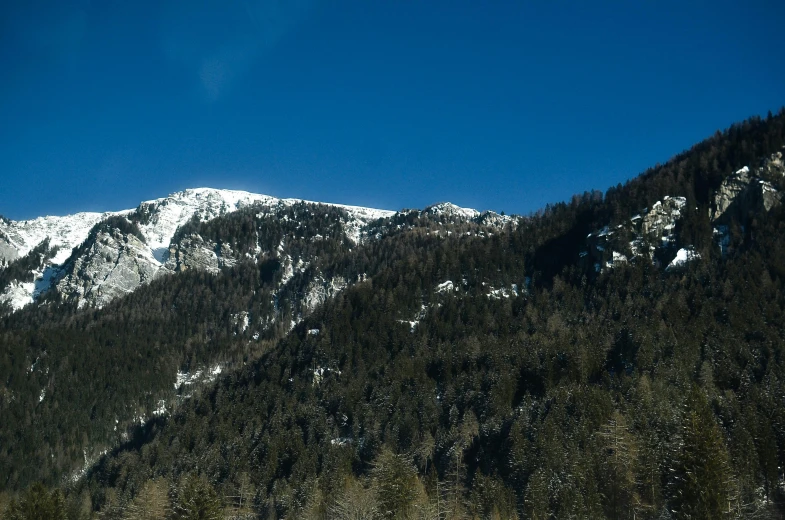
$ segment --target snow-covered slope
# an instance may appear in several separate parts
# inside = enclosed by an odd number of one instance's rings
[[[153,279],[162,271],[169,271],[165,267],[172,239],[179,228],[194,218],[205,221],[254,205],[270,208],[313,202],[296,199],[283,199],[241,191],[206,188],[184,190],[159,199],[143,202],[137,208],[107,213],[82,213],[59,217],[48,216],[26,221],[12,221],[0,220],[0,269],[30,252],[33,248],[49,238],[51,247],[57,247],[58,251],[43,270],[32,272],[33,282],[18,281],[0,289],[0,302],[5,302],[18,309],[32,302],[55,282],[61,293],[78,298],[80,304],[87,303],[103,305],[115,297],[132,291],[141,284]],[[349,217],[345,225],[346,236],[355,243],[360,241],[361,229],[370,222],[395,215],[393,211],[334,204],[327,204],[345,211]],[[115,216],[134,217],[144,240],[141,241],[106,230],[84,249],[72,254],[72,250],[85,242],[96,224]]]
[[[52,216],[40,217],[32,220],[0,222],[0,262],[9,262],[26,254],[48,237],[50,241],[50,245],[59,247],[59,251],[52,261],[57,264],[65,262],[73,249],[86,239],[91,228],[97,223],[114,213],[78,213],[61,217]]]
[[[211,189],[207,188],[197,188],[175,193],[167,197],[141,203],[139,209],[145,214],[149,214],[149,218],[140,227],[155,258],[160,262],[165,261],[165,257],[172,238],[178,228],[186,223],[195,215],[206,221],[256,203],[271,203],[276,202],[276,198],[240,191]]]
[[[175,193],[167,197],[142,203],[138,210],[150,215],[149,221],[144,223],[140,227],[156,259],[160,262],[164,262],[172,239],[177,229],[196,215],[203,221],[205,221],[257,204],[269,206],[290,205],[302,202],[316,204],[315,202],[298,199],[279,199],[274,197],[242,191],[213,189],[209,188],[197,188]],[[396,212],[370,208],[333,204],[327,204],[344,210],[352,217],[361,223],[391,216]]]

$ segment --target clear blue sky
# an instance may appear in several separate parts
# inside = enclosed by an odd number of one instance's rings
[[[630,2],[492,1],[378,1],[324,2],[303,0],[45,2],[12,0],[0,2],[0,214],[16,219],[80,211],[121,209],[189,187],[205,186],[240,189],[273,195],[387,208],[418,207],[445,200],[480,209],[525,213],[585,190],[607,188],[665,160],[730,123],[785,105],[785,1]]]

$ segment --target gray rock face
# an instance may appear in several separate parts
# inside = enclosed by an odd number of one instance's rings
[[[759,170],[759,175],[765,178],[780,177],[785,176],[785,160],[783,160],[783,151],[780,151],[773,154],[764,164]]]
[[[641,232],[645,235],[649,237],[661,238],[670,236],[675,228],[677,219],[681,218],[681,214],[686,202],[685,197],[666,197],[661,201],[656,202],[642,218],[641,227]]]
[[[684,215],[687,200],[683,197],[673,197],[667,196],[629,219],[613,227],[607,226],[588,235],[586,242],[586,249],[579,253],[580,261],[587,267],[593,264],[595,271],[599,272],[632,262],[642,260],[652,262],[656,265],[661,265],[663,256],[669,262],[676,240],[676,227],[678,222]]]
[[[4,233],[0,232],[0,270],[6,265],[17,258],[19,257],[18,252],[16,248],[12,245]]]
[[[715,206],[711,217],[713,221],[720,219],[749,187],[751,180],[748,167],[744,167],[724,180],[718,191],[715,195]]]
[[[149,248],[135,236],[124,234],[115,229],[110,231],[98,233],[93,243],[89,245],[84,253],[74,258],[65,267],[63,275],[56,284],[57,290],[68,299],[75,299],[80,307],[87,305],[102,306],[114,299],[134,291],[141,285],[149,282],[159,273],[160,265],[154,258]]]
[[[318,275],[311,280],[308,286],[302,302],[305,311],[308,313],[312,312],[317,306],[332,298],[348,286],[347,281],[343,278],[339,276],[329,279],[327,279],[320,275]]]
[[[514,217],[498,214],[492,211],[485,211],[473,219],[477,223],[481,225],[502,229],[505,225],[510,224],[512,225],[513,229],[516,228],[519,222],[519,217]]]
[[[194,234],[183,238],[177,243],[170,246],[165,268],[171,271],[177,272],[194,269],[216,272],[222,268],[234,265],[236,261],[230,246],[226,244],[218,245],[210,241],[206,241],[199,235]]]
[[[733,217],[743,218],[751,211],[768,211],[773,207],[781,202],[782,196],[769,182],[751,174],[748,167],[744,167],[725,179],[715,195],[714,206],[711,216],[712,221],[719,223],[725,223]],[[782,168],[782,155],[778,153],[760,169],[759,173],[765,173],[770,174]]]

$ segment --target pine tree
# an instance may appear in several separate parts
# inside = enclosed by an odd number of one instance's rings
[[[406,456],[395,453],[385,446],[375,461],[372,473],[373,485],[379,505],[379,510],[383,518],[396,519],[406,518],[410,515],[414,504],[422,490],[417,477],[415,465]]]
[[[172,516],[174,520],[219,520],[223,517],[220,499],[212,485],[204,478],[192,474],[183,478],[177,490]]]
[[[734,482],[729,462],[728,452],[724,441],[722,431],[717,423],[706,399],[699,388],[694,386],[687,401],[682,434],[682,445],[676,473],[675,494],[675,508],[680,518],[688,518],[692,520],[705,520],[729,518],[733,515],[735,504]]]
[[[236,494],[232,496],[224,497],[229,504],[226,509],[225,514],[226,518],[230,518],[233,520],[244,520],[254,518],[256,516],[253,510],[253,500],[255,493],[255,489],[248,474],[244,472],[239,476],[236,488]]]
[[[66,509],[63,495],[60,490],[55,490],[50,493],[42,484],[36,483],[23,493],[19,500],[12,500],[8,508],[4,517],[10,520],[67,520]]]

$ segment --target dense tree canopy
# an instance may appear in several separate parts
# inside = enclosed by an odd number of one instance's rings
[[[288,214],[260,220],[251,209],[203,223],[193,221],[179,231],[180,237],[196,234],[227,245],[248,259],[214,274],[189,270],[157,281],[99,310],[80,310],[56,301],[8,316],[0,323],[0,413],[0,472],[12,512],[29,503],[57,503],[74,520],[93,513],[120,519],[129,509],[151,518],[740,518],[780,514],[785,462],[785,286],[785,208],[733,217],[725,255],[718,249],[708,211],[721,181],[744,164],[753,167],[785,145],[785,113],[739,124],[606,194],[586,193],[502,228],[417,212],[403,212],[368,229],[381,238],[350,245],[340,231],[341,211],[293,205]],[[625,220],[668,195],[685,196],[687,210],[678,224],[676,247],[692,246],[701,258],[668,271],[646,260],[599,271],[579,261],[589,233]],[[226,368],[219,378],[188,398],[171,389],[176,372],[218,361]],[[312,261],[280,294],[271,288],[283,276],[280,255],[257,253],[256,243],[274,251],[282,240]],[[353,281],[345,289],[308,313],[296,304],[316,274]],[[277,324],[255,340],[231,318],[239,311],[275,315]],[[64,485],[76,466],[91,457],[98,462]],[[131,431],[115,426],[140,414],[148,420]],[[112,449],[105,457],[83,451],[95,445]],[[37,480],[63,488],[63,493],[29,485]],[[172,414],[152,415],[163,398]],[[288,325],[297,316],[303,320],[290,331]],[[771,179],[781,189],[785,179]]]

